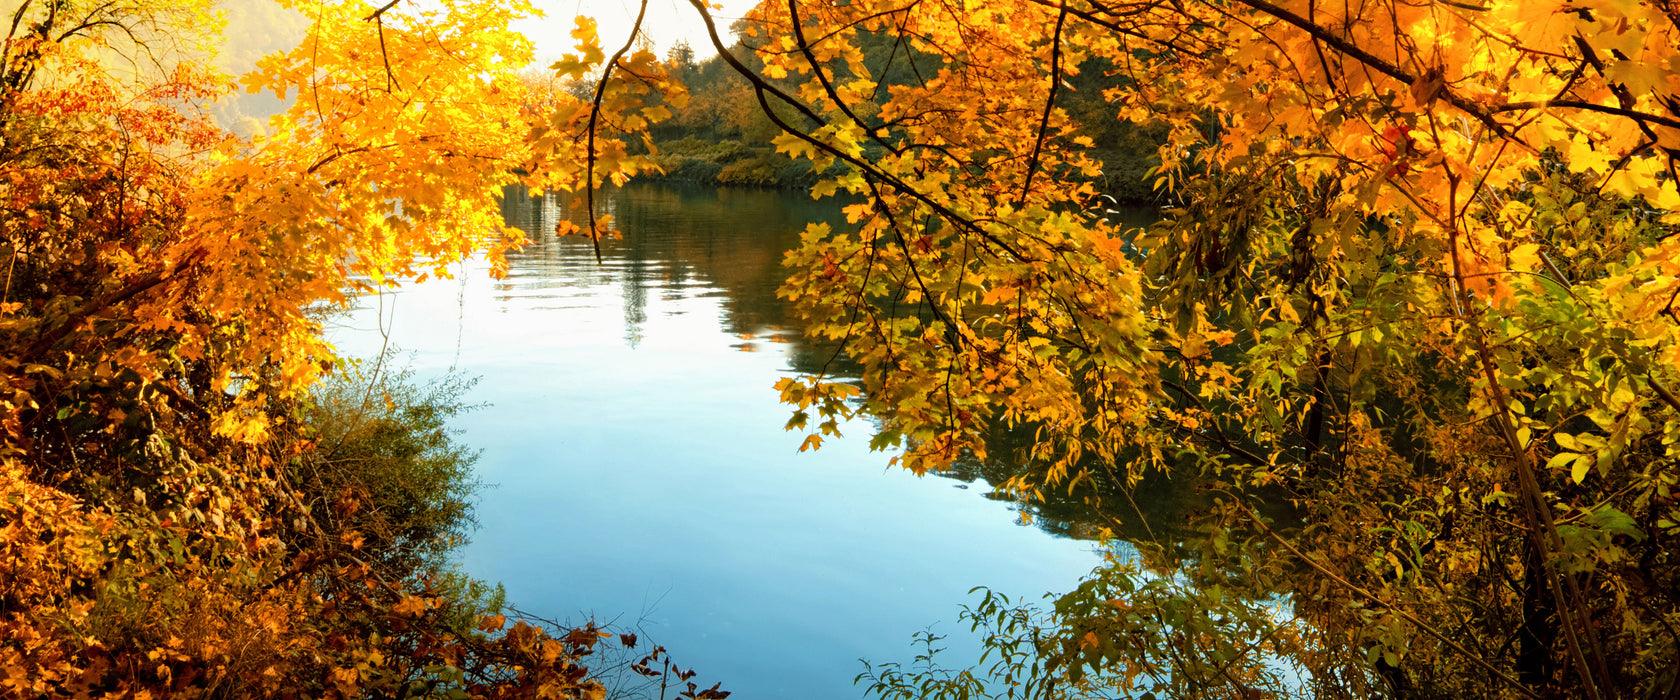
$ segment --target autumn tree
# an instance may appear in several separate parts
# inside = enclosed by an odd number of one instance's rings
[[[266,57],[236,87],[271,93],[291,106],[255,136],[238,137],[212,124],[213,103],[237,84],[209,67],[219,23],[208,2],[28,0],[8,5],[0,64],[0,255],[6,266],[0,304],[0,697],[600,697],[605,690],[585,662],[610,635],[594,626],[546,630],[501,616],[481,586],[439,574],[439,553],[459,531],[465,454],[441,431],[450,396],[365,407],[355,426],[315,379],[343,362],[319,336],[321,312],[359,293],[442,272],[467,255],[504,250],[522,239],[500,221],[496,197],[536,151],[558,159],[586,144],[534,141],[526,85],[515,77],[533,55],[529,42],[506,27],[532,9],[522,2],[287,2],[309,20],[301,45]],[[577,168],[543,175],[545,187],[625,177],[620,140],[593,132]],[[553,99],[544,113],[571,108],[579,119],[615,125],[622,97],[598,95],[593,104],[567,95]]]
[[[988,434],[1015,432],[1036,468],[1012,485],[1023,496],[1154,468],[1192,479],[1218,499],[1183,540],[1146,545],[1141,570],[1119,561],[1058,602],[1046,626],[986,601],[979,609],[1013,648],[1004,675],[970,693],[1073,697],[1150,692],[1183,696],[1671,696],[1680,682],[1675,515],[1676,372],[1675,149],[1680,148],[1680,14],[1670,2],[1315,3],[998,0],[984,3],[767,1],[743,25],[755,59],[729,54],[704,2],[693,6],[787,153],[834,172],[814,193],[855,196],[849,230],[809,229],[784,292],[820,337],[864,369],[861,385],[819,374],[779,385],[813,446],[859,409],[880,419],[875,445],[903,447],[902,464],[918,472],[988,455]],[[586,19],[553,77],[593,88],[534,102],[517,76],[532,47],[506,28],[524,2],[300,3],[311,29],[299,48],[263,59],[241,86],[291,100],[262,137],[230,138],[203,116],[228,83],[194,56],[215,23],[205,4],[47,0],[18,3],[0,57],[0,247],[8,267],[0,313],[0,470],[0,689],[20,695],[163,692],[240,695],[597,694],[582,665],[599,631],[549,637],[528,626],[479,637],[443,624],[450,601],[370,566],[353,527],[324,537],[287,470],[308,443],[284,438],[310,385],[334,360],[308,309],[518,242],[497,219],[494,194],[521,172],[527,186],[575,192],[592,238],[613,232],[593,193],[657,166],[648,130],[687,100],[661,60],[633,40],[604,48]],[[1178,206],[1146,231],[1108,219],[1092,183],[1101,170],[1066,106],[1093,112],[1087,91],[1101,85],[1110,114],[1166,132],[1153,184]],[[356,522],[354,497],[335,502],[339,523]],[[1290,518],[1262,517],[1262,502],[1292,507]]]
[[[810,323],[809,332],[863,366],[861,383],[815,374],[779,385],[814,446],[857,410],[880,419],[877,446],[903,446],[902,463],[917,473],[988,454],[987,433],[999,426],[1024,436],[1035,471],[1013,485],[1024,498],[1085,480],[1163,470],[1194,481],[1218,503],[1195,519],[1191,538],[1147,545],[1140,571],[1120,561],[1056,604],[1049,626],[1022,633],[1034,662],[990,687],[998,696],[1079,697],[1147,691],[1178,696],[1666,697],[1680,686],[1675,452],[1679,433],[1675,157],[1680,141],[1680,9],[1668,2],[1155,2],[768,2],[749,17],[760,71],[728,53],[702,3],[693,3],[764,112],[777,120],[783,152],[846,170],[814,191],[856,197],[848,231],[815,226],[789,260],[793,275],[782,292]],[[1096,66],[1109,73],[1108,114],[1166,131],[1153,184],[1178,204],[1147,230],[1129,230],[1110,219],[1089,184],[1098,168],[1066,110],[1076,77]],[[883,35],[939,64],[885,90],[879,79],[902,58],[864,53],[863,38]],[[1292,518],[1262,517],[1260,503],[1290,505]],[[934,692],[886,680],[882,694]]]

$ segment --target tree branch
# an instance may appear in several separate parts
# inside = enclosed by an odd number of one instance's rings
[[[1648,122],[1680,129],[1680,119],[1588,102],[1576,100],[1554,100],[1552,101],[1530,101],[1510,103],[1487,108],[1490,113],[1494,113],[1551,107],[1556,108],[1577,109],[1626,117],[1640,123]]]
[[[1417,82],[1418,78],[1397,66],[1381,59],[1347,40],[1333,34],[1325,28],[1265,0],[1234,0],[1239,3],[1283,21],[1300,29],[1339,52],[1407,85]],[[1499,136],[1521,143],[1507,127],[1496,120],[1480,106],[1455,93],[1443,84],[1438,94],[1440,98],[1479,121]]]
[[[122,287],[92,301],[73,313],[61,323],[41,335],[19,358],[19,362],[32,362],[71,332],[86,319],[112,306],[132,298],[166,281],[188,267],[197,263],[207,255],[207,251],[202,247],[195,250],[179,262],[143,276]]]
[[[597,220],[594,203],[595,188],[594,177],[597,158],[595,146],[597,128],[603,99],[611,73],[621,59],[635,43],[647,11],[647,0],[641,0],[639,11],[626,42],[605,64],[602,75],[597,84],[586,128],[586,168],[585,189],[589,234],[597,264],[601,264],[603,260],[600,245],[601,232],[597,231]]]
[[[1041,116],[1033,149],[1029,158],[1022,187],[1021,195],[1017,201],[1017,206],[1023,205],[1030,192],[1031,183],[1038,166],[1050,118],[1053,111],[1061,79],[1062,33],[1068,13],[1064,0],[1058,12],[1056,23],[1052,38],[1052,47],[1049,92],[1044,110]]]

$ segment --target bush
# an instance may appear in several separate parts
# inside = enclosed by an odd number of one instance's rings
[[[385,358],[368,367],[358,362],[325,378],[311,394],[302,410],[304,433],[315,446],[294,461],[292,473],[298,489],[307,495],[312,514],[328,536],[361,538],[360,548],[390,576],[400,579],[443,572],[447,552],[464,543],[474,525],[471,498],[480,485],[471,471],[479,453],[458,443],[447,422],[474,407],[461,399],[477,380],[452,373],[419,385],[410,370],[389,371]]]

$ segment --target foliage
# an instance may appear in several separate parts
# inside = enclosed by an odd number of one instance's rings
[[[379,553],[386,571],[430,573],[443,570],[447,553],[464,542],[475,522],[470,500],[479,486],[471,471],[478,454],[455,441],[448,421],[473,407],[462,403],[462,396],[476,381],[452,373],[417,386],[411,369],[388,369],[389,353],[370,369],[357,362],[317,383],[306,400],[301,419],[310,447],[294,461],[290,478],[327,536],[334,540],[351,531],[359,534],[368,550]]]
[[[1184,697],[1343,696],[1669,697],[1680,687],[1675,446],[1680,429],[1676,155],[1680,148],[1680,15],[1670,2],[1315,3],[994,0],[960,5],[880,0],[810,3],[765,2],[738,26],[753,56],[729,54],[704,3],[692,2],[734,76],[728,106],[756,105],[783,156],[810,161],[817,196],[848,194],[850,229],[809,228],[784,291],[820,342],[840,346],[863,384],[817,373],[778,385],[813,447],[861,406],[917,473],[986,458],[993,426],[1033,436],[1016,490],[1024,499],[1121,472],[1193,471],[1211,499],[1182,539],[1142,547],[1145,573],[1107,570],[1061,601],[1012,680],[1077,696],[1104,683]],[[205,3],[37,1],[18,5],[0,55],[0,252],[8,263],[0,309],[0,626],[0,687],[9,695],[600,695],[583,664],[603,638],[593,627],[547,635],[524,623],[491,635],[461,634],[462,604],[379,566],[379,522],[336,511],[324,526],[291,479],[310,446],[289,436],[309,387],[335,359],[306,310],[520,242],[496,217],[495,194],[519,172],[528,186],[574,192],[591,238],[612,233],[595,189],[659,167],[652,130],[690,103],[680,82],[705,67],[626,44],[608,55],[587,19],[548,82],[519,79],[532,49],[506,26],[530,8],[519,0],[300,4],[310,29],[298,48],[266,57],[240,84],[292,102],[258,137],[234,138],[209,123],[207,105],[230,86],[199,57],[217,23]],[[1179,205],[1146,231],[1113,222],[1093,183],[1102,175],[1096,85],[1112,114],[1162,142],[1153,185]],[[1263,517],[1262,501],[1285,499],[1299,520]]]
[[[796,161],[768,146],[749,146],[734,140],[711,142],[688,136],[678,140],[657,143],[652,160],[660,172],[650,177],[710,186],[722,185],[806,190],[823,178],[823,174],[811,171],[807,163]]]
[[[1192,471],[1214,502],[1192,520],[1192,536],[1143,548],[1149,575],[1176,583],[1162,597],[1116,588],[1118,604],[1066,610],[1036,678],[1072,692],[1081,678],[1109,677],[1175,696],[1665,697],[1680,685],[1675,432],[1680,420],[1675,214],[1680,125],[1680,16],[1670,2],[1411,3],[1398,0],[1331,7],[1312,2],[931,3],[866,0],[841,3],[764,2],[747,18],[745,40],[763,66],[724,54],[779,129],[782,152],[846,170],[812,189],[857,197],[847,231],[814,225],[789,259],[792,275],[784,289],[818,341],[835,343],[863,369],[861,385],[823,374],[782,381],[779,388],[814,447],[857,408],[880,419],[877,447],[903,446],[902,463],[919,473],[986,456],[991,425],[1032,433],[1033,477],[1014,482],[1027,499],[1120,471]],[[1101,169],[1069,108],[1095,109],[1072,85],[1089,70],[1106,72],[1108,113],[1163,134],[1153,185],[1181,204],[1145,231],[1111,220],[1090,182]],[[937,58],[897,85],[881,77],[912,55]],[[1172,633],[1164,644],[1131,644],[1128,630],[1147,623]],[[1261,502],[1283,499],[1299,521],[1262,517]],[[1278,620],[1267,611],[1285,595],[1294,614]],[[867,52],[884,35],[904,53]]]
[[[688,89],[687,104],[672,108],[672,118],[650,128],[659,172],[648,176],[705,184],[768,186],[806,190],[835,172],[814,171],[774,151],[772,140],[781,133],[773,118],[798,121],[798,111],[774,99],[759,106],[751,81],[718,55],[695,62],[693,48],[681,43],[668,52],[666,69]],[[1069,116],[1091,140],[1090,154],[1102,163],[1102,172],[1091,175],[1102,192],[1126,203],[1154,202],[1159,196],[1145,181],[1147,172],[1160,164],[1157,154],[1166,130],[1115,120],[1102,93],[1116,84],[1111,66],[1101,65],[1068,77],[1063,105]],[[856,42],[865,64],[879,66],[874,89],[876,95],[923,82],[922,72],[938,71],[940,58],[907,45],[898,34],[886,31],[859,31]],[[762,72],[764,64],[746,43],[738,42],[730,47],[731,58],[760,79],[790,91],[798,84],[793,78],[769,79]],[[737,143],[752,153],[755,162],[733,164]],[[730,27],[737,36],[759,31],[745,18]],[[852,107],[865,112],[873,109],[873,101],[863,100]],[[868,150],[865,157],[872,160],[879,154]],[[848,67],[840,66],[840,73],[850,76]],[[717,147],[723,153],[715,153],[703,143]]]
[[[663,143],[689,138],[718,142],[737,141],[753,146],[768,147],[777,132],[776,128],[756,105],[749,82],[716,56],[695,63],[679,55],[667,58],[667,64],[674,73],[678,73],[691,97],[686,104],[674,110],[670,120],[650,130],[656,140]]]
[[[235,83],[207,66],[220,21],[206,2],[34,0],[10,4],[0,62],[0,254],[6,266],[0,304],[0,697],[600,697],[605,690],[585,665],[612,635],[591,625],[549,631],[501,616],[497,591],[441,567],[442,554],[470,521],[465,509],[471,455],[449,441],[443,422],[460,410],[459,383],[436,385],[432,394],[400,393],[402,376],[367,383],[392,395],[371,411],[355,410],[346,380],[314,381],[337,360],[318,332],[315,309],[403,279],[444,272],[450,263],[487,248],[493,255],[520,240],[498,217],[496,195],[534,155],[534,141],[525,84],[516,79],[532,50],[507,24],[531,9],[522,2],[365,3],[346,1],[287,4],[308,17],[308,34],[297,48],[267,56],[239,84],[290,103],[257,136],[239,137],[217,128],[208,115]],[[621,178],[632,165],[603,163],[602,154],[623,144],[603,134],[578,177]]]

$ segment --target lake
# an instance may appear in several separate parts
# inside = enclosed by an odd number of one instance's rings
[[[991,499],[979,468],[924,479],[887,464],[892,455],[867,450],[871,425],[856,421],[818,451],[798,452],[803,435],[781,429],[790,414],[771,386],[797,368],[819,366],[830,351],[803,344],[774,291],[785,275],[779,262],[807,221],[843,222],[838,204],[786,193],[634,185],[605,193],[605,203],[625,237],[603,242],[599,264],[588,241],[553,237],[560,210],[554,201],[509,194],[503,206],[509,223],[531,232],[534,243],[510,257],[510,276],[491,280],[482,261],[462,265],[455,276],[367,299],[329,332],[346,356],[377,356],[386,335],[420,377],[456,370],[482,379],[465,400],[486,405],[458,422],[464,443],[483,451],[476,471],[487,484],[476,507],[481,526],[459,558],[467,574],[505,584],[510,602],[525,613],[577,623],[592,619],[639,631],[707,685],[720,681],[736,700],[861,698],[858,660],[910,662],[912,634],[927,628],[946,635],[952,662],[972,663],[978,646],[956,619],[972,588],[983,585],[1023,601],[1065,591],[1103,560],[1103,545],[1066,536],[1078,524],[1050,517],[1028,518],[1010,501]]]

